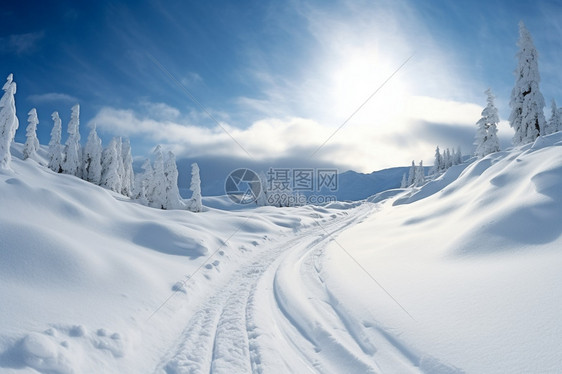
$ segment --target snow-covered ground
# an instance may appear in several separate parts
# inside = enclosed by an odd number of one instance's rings
[[[557,316],[562,308],[560,289],[562,281],[562,134],[557,133],[524,147],[491,155],[473,163],[456,166],[420,189],[387,191],[363,203],[333,203],[325,207],[234,209],[222,198],[207,199],[206,212],[163,211],[141,206],[109,191],[70,176],[54,174],[34,161],[17,159],[21,146],[14,146],[13,171],[0,171],[0,373],[244,373],[312,372],[335,373],[557,373],[562,367],[562,323]]]

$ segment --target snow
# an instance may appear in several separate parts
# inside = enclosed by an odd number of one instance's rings
[[[562,324],[558,317],[562,304],[559,294],[562,234],[562,133],[555,133],[528,144],[451,167],[437,179],[422,186],[381,192],[362,202],[334,202],[327,205],[288,208],[237,206],[226,197],[203,197],[204,212],[154,209],[135,203],[128,198],[69,175],[52,173],[47,167],[47,147],[40,147],[37,160],[21,160],[23,145],[12,146],[11,170],[0,170],[0,373],[189,373],[289,372],[418,373],[555,373],[561,366]]]

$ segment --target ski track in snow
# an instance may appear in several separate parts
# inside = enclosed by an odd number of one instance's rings
[[[202,373],[341,372],[379,373],[389,371],[399,373],[422,373],[419,367],[420,359],[398,343],[389,333],[380,328],[355,321],[325,286],[321,273],[321,258],[324,247],[334,236],[373,212],[372,204],[364,204],[346,216],[329,222],[319,223],[287,240],[271,243],[270,247],[258,252],[234,273],[223,288],[219,289],[202,304],[187,324],[179,340],[157,366],[155,372],[161,374]]]

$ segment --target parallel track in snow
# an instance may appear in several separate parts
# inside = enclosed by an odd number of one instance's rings
[[[270,243],[233,274],[224,287],[218,290],[204,301],[188,322],[178,342],[161,361],[154,371],[159,374],[194,373],[347,372],[376,373],[381,372],[374,356],[376,351],[365,329],[331,304],[337,303],[324,286],[320,272],[319,259],[324,248],[337,234],[360,221],[372,213],[372,205],[364,204],[348,212],[347,216],[321,223],[297,233],[283,242]],[[420,372],[411,365],[405,365],[412,369],[403,372]],[[404,357],[397,357],[399,362],[409,361]]]

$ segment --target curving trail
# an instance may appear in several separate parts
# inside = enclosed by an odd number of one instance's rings
[[[312,227],[297,233],[284,241],[273,243],[259,252],[231,276],[226,285],[207,298],[188,322],[180,339],[156,367],[155,373],[277,373],[281,372],[302,373],[381,373],[389,369],[393,372],[410,373],[420,373],[419,362],[382,330],[359,323],[335,298],[326,287],[322,277],[321,259],[324,248],[340,232],[361,221],[373,212],[373,204],[363,204],[328,222],[318,222]]]

